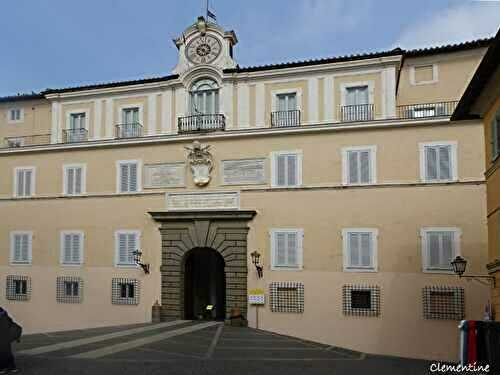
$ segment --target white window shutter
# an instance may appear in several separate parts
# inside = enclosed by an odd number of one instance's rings
[[[290,186],[295,186],[298,184],[297,181],[297,155],[288,155],[287,160],[287,185]]]
[[[14,238],[14,255],[13,260],[16,262],[21,262],[22,260],[22,236],[20,235],[15,235]]]
[[[429,266],[434,268],[439,266],[440,262],[440,238],[439,233],[431,232],[427,234],[428,238],[429,263]]]
[[[125,192],[129,191],[129,169],[127,164],[121,164],[120,167],[120,190],[121,192]]]
[[[119,263],[122,264],[126,264],[128,260],[127,249],[127,235],[122,233],[121,232],[118,236],[118,242],[119,240],[118,249],[119,255],[118,253]]]
[[[71,234],[64,234],[63,239],[63,263],[71,263],[72,261],[72,238]]]
[[[67,194],[74,194],[74,169],[72,168],[68,168],[67,171]]]
[[[133,252],[137,250],[137,246],[136,235],[134,234],[129,234],[128,237],[127,256],[127,263],[133,264],[134,262],[133,256]]]
[[[349,183],[357,183],[359,182],[358,171],[359,170],[358,163],[358,153],[354,151],[349,151],[348,153]]]
[[[369,183],[370,181],[370,151],[360,151],[359,153],[360,177],[360,182],[363,183]]]
[[[276,159],[276,174],[277,185],[280,186],[285,186],[286,184],[286,155],[278,155]]]
[[[24,171],[22,170],[18,170],[17,173],[17,196],[24,196]]]
[[[439,148],[439,179],[450,179],[451,177],[451,160],[450,156],[451,152],[451,146],[442,146],[440,147]]]
[[[297,266],[298,264],[298,236],[297,232],[289,232],[291,233],[287,233],[287,265],[290,266]]]
[[[80,167],[74,169],[74,179],[75,180],[74,185],[74,193],[77,194],[81,194],[82,192],[82,168]]]
[[[453,258],[453,233],[451,232],[443,232],[441,236],[441,266],[444,268],[450,268],[451,266],[451,262]]]
[[[361,233],[360,236],[360,265],[364,267],[370,267],[372,264],[371,257],[372,259],[371,252],[372,254],[371,234],[369,233]]]
[[[80,258],[81,240],[81,236],[78,234],[73,234],[72,243],[72,255],[71,259],[72,263],[80,263]]]
[[[427,178],[429,180],[434,180],[438,178],[437,170],[438,166],[438,160],[437,149],[434,147],[425,147],[426,172]]]
[[[25,183],[25,196],[31,196],[32,192],[32,171],[30,170],[26,170],[25,173],[24,181]]]
[[[277,232],[279,233],[275,233],[275,246],[276,250],[275,257],[276,265],[278,266],[282,266],[286,265],[286,233],[282,232]]]
[[[132,192],[136,192],[138,187],[137,174],[137,164],[133,163],[132,163],[130,164],[129,165],[129,191]]]
[[[348,244],[349,248],[349,258],[350,266],[355,267],[355,266],[359,266],[360,252],[359,237],[357,233],[349,233],[349,240]]]

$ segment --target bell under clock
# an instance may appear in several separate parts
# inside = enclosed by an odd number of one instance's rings
[[[220,41],[216,38],[212,36],[207,35],[197,37],[191,41],[189,43],[186,48],[186,56],[189,61],[195,64],[208,64],[216,60],[219,55],[220,55],[222,48]]]

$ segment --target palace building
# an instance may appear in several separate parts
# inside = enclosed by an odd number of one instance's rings
[[[237,64],[237,35],[201,17],[174,41],[180,57],[170,76],[47,90],[40,93],[0,98],[0,302],[29,333],[149,322],[159,306],[161,320],[210,318],[224,320],[241,314],[248,326],[369,353],[433,359],[457,359],[459,320],[481,319],[490,297],[488,287],[456,277],[449,262],[458,254],[467,259],[470,273],[484,273],[488,258],[488,248],[484,134],[482,120],[452,121],[452,114],[493,39],[415,50],[394,50],[272,65],[244,67]]]

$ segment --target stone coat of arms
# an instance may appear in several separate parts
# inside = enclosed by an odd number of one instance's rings
[[[209,151],[210,145],[201,145],[199,141],[194,141],[191,147],[185,147],[189,152],[187,157],[190,167],[195,185],[202,187],[207,185],[211,179],[211,172],[213,168],[213,163],[212,156]]]

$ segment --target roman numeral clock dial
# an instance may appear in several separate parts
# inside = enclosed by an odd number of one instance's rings
[[[209,35],[205,35],[196,38],[189,42],[186,48],[186,56],[191,63],[198,64],[208,64],[212,62],[220,55],[221,51],[221,45],[220,41],[216,38]]]

